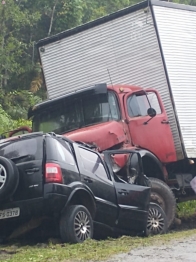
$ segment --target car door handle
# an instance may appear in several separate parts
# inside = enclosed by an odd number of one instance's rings
[[[27,169],[24,171],[28,174],[26,175],[32,175],[34,173],[39,171],[39,168],[37,167],[33,167],[35,168]]]
[[[92,181],[89,177],[84,177],[84,181],[88,183],[93,183],[93,179]]]
[[[162,120],[161,123],[164,124],[169,124],[169,121],[167,120]]]
[[[128,195],[130,193],[126,190],[121,190],[117,192],[120,194],[123,195]]]

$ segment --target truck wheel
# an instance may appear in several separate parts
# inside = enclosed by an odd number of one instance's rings
[[[167,217],[166,217],[165,213],[161,207],[156,204],[150,204],[149,209],[148,215],[147,224],[145,235],[147,236],[152,235],[163,234],[167,233],[168,225],[167,221]]]
[[[154,178],[150,177],[149,179],[151,183],[151,197],[150,201],[159,205],[164,211],[166,215],[167,219],[168,227],[170,227],[174,220],[175,216],[176,206],[176,202],[175,197],[172,191],[168,186],[168,185],[161,180]]]
[[[0,157],[0,201],[10,197],[12,195],[13,195],[18,185],[19,179],[19,175],[18,170],[16,166],[11,160],[4,157]]]
[[[84,241],[89,238],[93,238],[93,221],[91,216],[87,208],[81,205],[72,205],[71,207],[70,205],[62,215],[60,219],[60,235],[63,242],[76,243],[80,243]]]

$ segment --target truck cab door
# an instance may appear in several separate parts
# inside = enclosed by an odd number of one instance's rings
[[[165,163],[175,161],[177,160],[176,155],[173,138],[168,118],[158,93],[154,90],[150,90],[146,91],[142,91],[131,94],[127,94],[124,99],[124,106],[128,125],[132,141],[135,146],[149,150],[157,156],[161,162]],[[148,109],[153,107],[156,111],[156,115],[152,119],[148,114]]]

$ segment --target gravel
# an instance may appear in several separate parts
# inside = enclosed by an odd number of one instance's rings
[[[182,262],[180,261],[187,262],[196,262],[196,235],[194,235],[190,237],[182,240],[174,240],[166,244],[162,244],[161,246],[155,246],[157,245],[134,249],[132,250],[128,253],[117,255],[106,261],[109,262],[163,262]]]

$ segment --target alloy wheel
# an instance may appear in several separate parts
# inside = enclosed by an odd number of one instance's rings
[[[90,238],[91,232],[91,228],[90,221],[87,214],[83,211],[79,211],[75,216],[74,223],[74,227],[75,233],[78,239],[80,239],[82,241],[87,240],[85,239]]]
[[[161,213],[160,213],[158,209],[152,207],[152,208],[149,209],[148,217],[147,222],[147,229],[150,233],[151,234],[153,235],[161,233],[164,229],[165,225],[164,224],[164,218]]]

